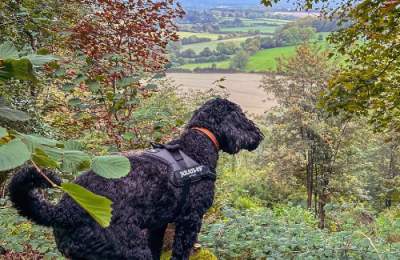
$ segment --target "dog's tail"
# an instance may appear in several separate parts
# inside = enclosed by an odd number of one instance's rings
[[[27,167],[19,171],[12,179],[9,185],[9,190],[10,198],[14,206],[22,216],[24,216],[40,225],[47,226],[52,226],[63,223],[65,225],[65,220],[66,216],[63,216],[61,208],[51,204],[47,201],[37,192],[34,190],[41,188],[43,189],[52,187],[43,177],[39,175],[36,169],[32,167]],[[61,184],[61,179],[51,172],[46,172],[47,177],[57,184]]]

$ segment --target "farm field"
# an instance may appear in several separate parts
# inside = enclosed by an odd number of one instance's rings
[[[218,38],[221,34],[212,33],[196,32],[191,32],[181,31],[177,33],[179,34],[180,38],[183,38],[192,36],[196,36],[200,38],[208,38],[212,40],[218,40]]]
[[[276,59],[280,57],[289,57],[295,54],[296,46],[289,46],[273,48],[261,50],[251,56],[250,57],[245,69],[244,72],[257,72],[272,71],[276,70],[277,61]],[[215,64],[215,67],[219,69],[228,69],[230,65],[231,60],[223,60],[225,61],[213,62],[199,63],[195,63],[185,64],[179,67],[179,68],[192,70],[196,68],[212,68],[213,64]],[[322,48],[328,48],[328,44],[326,41],[314,43],[319,45]],[[329,33],[319,33],[325,38],[326,38]]]
[[[245,70],[247,72],[255,72],[272,71],[276,70],[277,62],[277,58],[282,57],[289,57],[294,55],[296,51],[297,45],[293,46],[288,46],[261,50],[256,53],[250,57]],[[327,49],[329,45],[325,40],[321,42],[315,42],[314,44],[323,49]]]
[[[267,23],[279,25],[285,24],[291,21],[289,20],[278,19],[272,18],[257,18],[253,19],[247,18],[240,18],[243,24],[244,23],[246,25],[250,25],[256,23]],[[223,21],[231,21],[235,19],[236,18],[226,17],[221,17],[220,20]]]
[[[245,34],[249,32],[260,31],[258,36],[269,35],[273,34],[276,30],[278,28],[290,22],[289,20],[284,20],[268,18],[256,18],[258,19],[240,18],[243,26],[233,27],[220,27],[220,33],[194,32],[182,31],[178,33],[181,38],[196,36],[200,38],[208,38],[212,40],[210,42],[206,42],[190,44],[186,44],[182,46],[182,50],[192,49],[197,53],[201,51],[207,47],[214,51],[218,43],[234,42],[239,44],[244,41],[248,38],[253,36],[239,36],[235,38],[220,40],[218,40],[219,36],[225,36],[230,33]],[[232,21],[235,19],[228,17],[219,17],[219,21]]]
[[[254,26],[247,26],[239,27],[225,28],[221,28],[221,31],[224,32],[241,32],[258,31],[264,34],[270,34],[274,33],[277,27],[278,26],[260,25],[256,25]]]
[[[296,22],[292,20],[263,17],[259,18],[215,16],[217,28],[212,28],[212,32],[190,32],[190,23],[185,24],[187,31],[179,32],[180,38],[187,38],[193,36],[201,38],[209,38],[211,41],[181,45],[174,57],[178,57],[173,63],[173,68],[179,68],[188,70],[212,68],[221,69],[230,69],[232,62],[239,49],[244,49],[241,43],[245,42],[248,39],[260,37],[260,44],[253,52],[248,52],[250,56],[245,65],[243,65],[238,69],[237,63],[233,63],[233,67],[243,72],[255,72],[272,71],[276,70],[277,60],[278,57],[289,57],[295,53],[296,45],[300,43],[302,35],[297,29],[291,31],[287,30]],[[327,43],[326,39],[329,34],[328,32],[319,32],[311,31],[312,35],[307,39],[311,43],[321,44],[324,48]],[[236,43],[237,49],[233,52],[224,52],[216,49],[219,43]],[[276,34],[274,33],[288,23],[293,23],[287,28],[281,30],[286,30],[285,33]],[[210,49],[214,53],[206,55],[200,53],[206,48]],[[183,52],[190,49],[196,54],[187,54],[180,56],[179,52]],[[194,30],[199,31],[204,30],[193,22]],[[233,38],[218,40],[222,37],[226,38],[228,35]],[[269,37],[275,44],[267,41]],[[304,35],[311,32],[302,32]],[[312,29],[316,31],[316,27]],[[255,44],[250,42],[248,44]],[[278,46],[274,48],[269,47]]]
[[[220,43],[224,43],[233,42],[239,44],[249,38],[253,37],[255,36],[249,36],[245,37],[240,37],[228,39],[221,40],[217,40],[208,42],[197,43],[193,44],[183,45],[182,48],[183,51],[188,49],[192,49],[193,50],[197,53],[202,51],[203,49],[207,47],[211,50],[215,50],[218,44]]]
[[[223,61],[215,62],[197,63],[192,63],[181,65],[179,68],[192,70],[196,68],[211,68],[214,63],[216,66],[216,68],[223,69],[228,69],[230,65],[230,60],[225,60]]]
[[[281,47],[262,50],[256,53],[250,57],[247,65],[244,72],[254,72],[271,71],[275,71],[277,63],[276,58],[281,57],[288,57],[293,56],[295,52],[296,46],[287,46],[285,47]],[[192,70],[196,68],[211,68],[215,63],[216,68],[221,69],[228,69],[230,65],[230,60],[226,60],[224,61],[217,62],[197,63],[185,64],[179,67],[179,68]]]
[[[256,53],[250,57],[246,67],[246,71],[252,71],[256,72],[265,71],[272,71],[276,70],[277,61],[276,59],[280,57],[289,57],[295,54],[296,46],[287,46],[285,47],[281,47],[262,50]]]
[[[237,73],[233,74],[227,73],[168,73],[167,77],[175,82],[183,90],[207,90],[214,87],[213,82],[224,77],[227,79],[222,83],[225,86],[231,100],[240,104],[245,111],[258,115],[262,114],[267,110],[277,104],[273,101],[272,96],[268,96],[264,91],[259,88],[263,75],[259,74]]]

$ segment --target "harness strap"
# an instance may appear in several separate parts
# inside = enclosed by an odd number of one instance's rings
[[[178,216],[181,212],[186,202],[189,198],[190,194],[190,181],[186,180],[183,184],[181,197],[176,209],[174,213],[174,217]],[[179,151],[180,150],[169,150],[169,151],[175,160],[179,165],[181,168],[185,168],[188,167],[184,160],[184,159]]]
[[[191,184],[205,178],[215,181],[216,177],[215,172],[211,171],[208,167],[199,164],[180,150],[179,144],[160,144],[152,143],[153,149],[145,151],[143,155],[160,160],[172,167],[172,173],[170,177],[170,182],[175,186],[181,188],[181,194],[175,210],[173,214],[175,218],[182,212],[184,206],[188,200],[190,195],[190,188]]]
[[[179,149],[179,145],[174,145],[156,144],[152,143],[153,148],[164,149],[166,149],[171,155],[175,161],[179,166],[182,170],[190,166],[186,163]],[[179,202],[178,201],[177,207],[174,213],[174,217],[178,216],[181,212],[186,202],[189,198],[190,192],[190,182],[189,180],[185,180],[182,187],[182,191]]]

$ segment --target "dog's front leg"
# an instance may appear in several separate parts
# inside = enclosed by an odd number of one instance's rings
[[[172,256],[171,260],[188,260],[193,246],[197,239],[197,236],[199,232],[201,227],[202,217],[196,214],[192,214],[194,215],[185,216],[182,220],[177,222],[176,225],[174,241],[173,248]]]

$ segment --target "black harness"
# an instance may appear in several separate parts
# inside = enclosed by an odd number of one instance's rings
[[[142,154],[153,159],[160,160],[170,166],[172,170],[172,173],[169,178],[169,182],[176,187],[182,188],[182,193],[181,198],[175,213],[175,216],[179,214],[188,198],[191,184],[198,182],[204,179],[208,179],[214,181],[216,180],[216,173],[207,166],[201,165],[183,152],[184,151],[180,150],[179,144],[174,145],[166,144],[153,144],[152,142],[153,149],[147,150]]]

